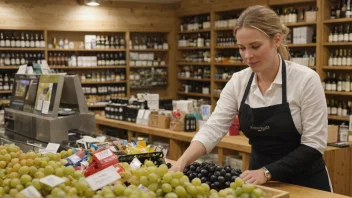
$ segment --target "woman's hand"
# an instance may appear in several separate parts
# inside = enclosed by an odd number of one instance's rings
[[[177,161],[176,162],[173,166],[172,164],[172,167],[168,170],[175,172],[179,171],[183,172],[183,171],[186,166],[186,165],[181,158]]]
[[[267,182],[267,179],[264,174],[263,170],[257,169],[259,170],[247,170],[243,172],[240,176],[244,181],[245,183],[256,184],[254,185],[259,185],[263,184]]]

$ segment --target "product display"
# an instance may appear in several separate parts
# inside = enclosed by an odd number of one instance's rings
[[[0,48],[43,48],[45,47],[45,43],[44,36],[42,32],[38,33],[39,32],[23,32],[19,31],[13,32],[6,32],[0,31]]]
[[[6,52],[0,52],[0,66],[16,66],[28,64],[29,60],[30,61],[34,63],[41,63],[45,60],[45,56],[44,53],[38,53],[34,52],[24,53],[20,52],[14,53],[15,52],[10,52],[4,53]]]

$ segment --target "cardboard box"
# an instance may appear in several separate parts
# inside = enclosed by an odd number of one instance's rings
[[[328,125],[328,134],[327,143],[334,143],[338,141],[338,137],[339,127],[336,125]]]
[[[305,16],[306,14],[306,18],[305,21],[307,22],[311,21],[315,22],[317,17],[316,18],[316,13],[318,12],[315,11],[306,11]]]
[[[157,129],[158,123],[158,112],[151,112],[148,119],[148,126],[152,127],[156,127]]]
[[[170,116],[160,115],[158,115],[157,126],[157,128],[168,129],[169,129],[170,125]]]

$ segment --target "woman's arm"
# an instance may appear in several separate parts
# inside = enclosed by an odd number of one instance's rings
[[[316,73],[312,74],[306,74],[309,75],[306,83],[303,83],[304,87],[301,88],[302,91],[301,96],[301,119],[303,128],[300,146],[292,152],[278,161],[268,165],[266,167],[272,175],[272,180],[283,180],[294,176],[305,167],[309,167],[312,163],[321,158],[326,147],[328,130],[327,123],[327,109],[326,100],[319,76]]]

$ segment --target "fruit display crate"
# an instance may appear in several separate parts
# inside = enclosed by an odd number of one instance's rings
[[[289,198],[289,193],[285,191],[279,190],[272,188],[267,187],[259,185],[257,185],[257,187],[263,190],[265,194],[266,195],[262,198]]]

